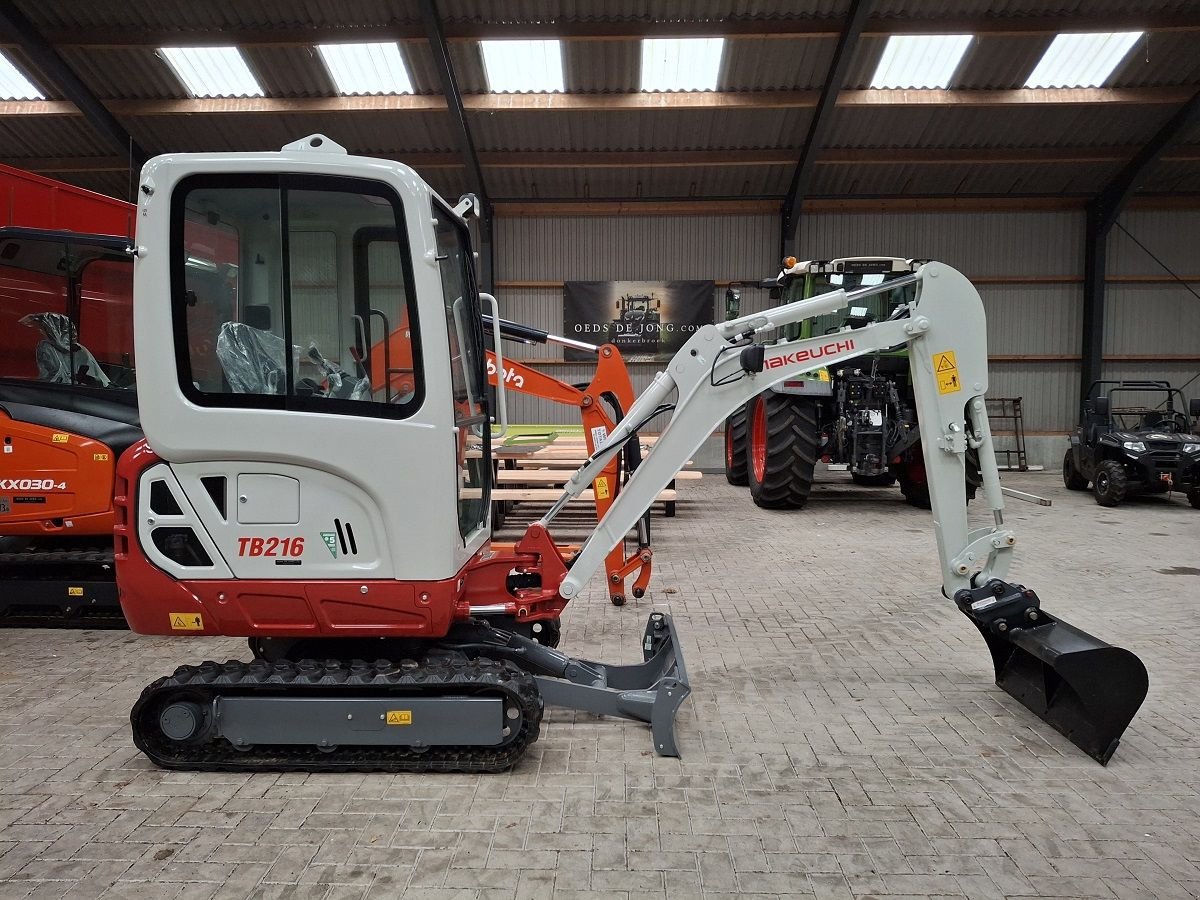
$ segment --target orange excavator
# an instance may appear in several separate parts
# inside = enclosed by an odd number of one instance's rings
[[[632,405],[635,395],[626,365],[617,347],[611,344],[595,345],[552,334],[538,329],[500,319],[500,337],[529,345],[551,343],[595,353],[598,365],[591,380],[585,385],[567,384],[521,362],[507,358],[500,361],[504,388],[575,408],[580,411],[588,458],[595,453]],[[610,550],[605,559],[606,583],[610,601],[619,607],[626,602],[626,582],[633,577],[632,592],[635,598],[643,598],[651,576],[652,552],[650,541],[649,509],[637,521],[636,546],[627,556],[624,540]],[[597,520],[602,520],[624,484],[641,462],[639,442],[630,440],[619,454],[610,459],[592,485]],[[487,351],[488,383],[495,387],[501,376],[494,351]],[[491,317],[484,315],[485,332],[491,332],[495,325]]]

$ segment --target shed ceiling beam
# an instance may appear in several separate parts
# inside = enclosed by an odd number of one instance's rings
[[[140,146],[104,104],[91,91],[66,63],[55,49],[13,3],[0,3],[0,30],[11,36],[13,42],[47,82],[55,87],[98,133],[132,157],[135,165],[140,165],[147,157]]]
[[[795,148],[738,150],[588,151],[478,151],[479,164],[486,168],[575,169],[628,168],[745,167],[791,165],[797,156]],[[815,166],[960,165],[992,165],[1124,163],[1132,158],[1140,148],[1130,147],[1076,148],[1050,148],[854,149],[827,149],[815,162]],[[127,171],[127,161],[117,156],[100,157],[10,158],[5,162],[26,170],[45,173]],[[439,168],[461,168],[464,164],[459,153],[419,151],[408,153],[370,153],[373,157],[398,160],[418,169]],[[1165,161],[1200,162],[1200,145],[1184,145],[1165,151],[1159,158]]]
[[[843,27],[840,16],[786,19],[755,18],[701,21],[487,23],[443,22],[443,33],[449,42],[485,39],[556,39],[572,41],[637,40],[646,37],[722,36],[737,39],[778,38],[838,38]],[[427,39],[421,22],[359,27],[272,27],[223,29],[219,32],[181,29],[145,30],[113,29],[48,29],[43,33],[53,45],[67,47],[132,48],[234,44],[242,46],[310,46],[320,42],[401,40],[418,42]],[[1109,31],[1188,32],[1200,30],[1200,12],[1125,12],[1088,16],[1022,16],[911,18],[885,16],[869,18],[863,30],[863,35],[970,33],[974,34],[1028,36],[1051,35],[1065,31]]]
[[[803,200],[808,188],[816,158],[826,141],[835,104],[843,85],[871,6],[871,0],[852,0],[816,106],[809,122],[808,131],[781,208],[781,252],[795,240]]]
[[[664,111],[688,109],[736,109],[763,110],[817,107],[819,91],[741,92],[647,92],[612,94],[469,94],[462,97],[464,110],[475,112],[529,111]],[[1192,87],[1152,87],[1116,89],[1092,88],[1068,89],[968,90],[842,90],[835,103],[838,108],[872,108],[921,106],[964,107],[1135,105],[1177,105],[1190,99]],[[210,114],[297,114],[412,111],[445,112],[448,107],[443,97],[436,95],[288,98],[257,97],[247,98],[126,99],[104,101],[106,108],[119,117],[138,117]],[[49,100],[0,100],[0,115],[22,117],[82,115],[72,102]]]
[[[1102,378],[1105,330],[1105,283],[1107,271],[1107,245],[1109,233],[1125,205],[1150,167],[1162,157],[1165,151],[1180,140],[1200,119],[1200,91],[1196,91],[1120,171],[1088,205],[1085,223],[1084,276],[1082,323],[1081,406],[1088,398],[1088,391],[1092,383]]]

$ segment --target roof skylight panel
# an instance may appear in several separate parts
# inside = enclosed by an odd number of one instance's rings
[[[45,95],[15,66],[5,53],[0,52],[0,99],[7,100],[38,100],[45,99]]]
[[[1025,86],[1031,88],[1064,88],[1099,87],[1107,80],[1144,33],[1140,31],[1130,32],[1057,34],[1027,79]]]
[[[489,90],[498,93],[510,93],[533,92],[540,93],[563,92],[565,88],[560,40],[486,40],[479,41]]]
[[[871,82],[871,87],[879,89],[943,89],[948,87],[973,39],[973,35],[894,35],[889,38]]]
[[[413,93],[410,77],[397,43],[393,42],[378,43],[320,44],[317,48],[340,95],[392,95]]]
[[[164,47],[159,50],[192,97],[262,97],[264,92],[236,47],[192,47],[176,48]]]
[[[641,91],[716,91],[725,42],[724,38],[686,38],[682,39],[642,39]]]

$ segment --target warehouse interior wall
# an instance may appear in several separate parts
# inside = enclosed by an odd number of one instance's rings
[[[1022,397],[1026,430],[1034,444],[1040,436],[1051,440],[1061,457],[1062,437],[1074,427],[1078,406],[1084,221],[1083,211],[808,213],[801,224],[800,245],[808,258],[881,255],[939,259],[961,270],[976,282],[988,315],[991,396]],[[647,216],[509,217],[496,220],[495,257],[497,289],[502,315],[557,333],[562,332],[563,280],[753,280],[778,273],[779,222],[776,214]],[[1115,228],[1109,244],[1105,378],[1163,378],[1180,385],[1200,372],[1200,301],[1123,233]],[[1164,263],[1200,292],[1200,264],[1188,236],[1200,231],[1200,210],[1134,210],[1125,211],[1119,222]],[[585,382],[592,367],[586,364],[563,364],[557,348],[507,346],[512,357],[532,360],[563,381]],[[510,419],[519,422],[575,424],[579,418],[569,409],[509,394]],[[764,290],[743,289],[743,310],[748,313],[771,303]],[[646,386],[659,365],[631,364],[636,389]],[[723,315],[723,287],[714,294],[718,317]],[[1200,377],[1185,390],[1188,397],[1200,396]]]

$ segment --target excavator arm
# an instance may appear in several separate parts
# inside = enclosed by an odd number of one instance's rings
[[[984,401],[988,383],[985,315],[979,295],[966,277],[949,266],[931,261],[910,275],[861,290],[826,294],[699,329],[634,404],[606,442],[572,478],[560,498],[539,523],[545,527],[650,420],[666,412],[672,414],[654,446],[578,554],[558,590],[565,600],[576,596],[598,568],[609,549],[627,533],[650,502],[725,417],[763,390],[784,380],[867,353],[907,344],[942,573],[943,591],[979,629],[991,651],[998,684],[1100,762],[1106,764],[1147,690],[1146,670],[1134,653],[1110,646],[1042,611],[1036,593],[1006,580],[1017,536],[1003,520],[1004,502]],[[911,283],[917,284],[916,296],[901,316],[837,334],[766,344],[758,343],[764,333],[854,304],[858,300]],[[968,524],[965,490],[965,463],[968,447],[977,452],[991,524],[972,529]]]

